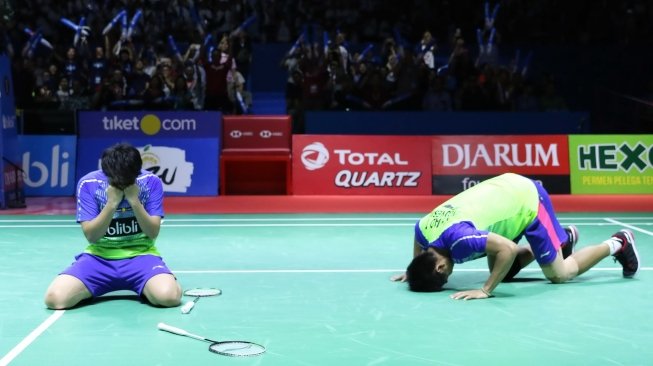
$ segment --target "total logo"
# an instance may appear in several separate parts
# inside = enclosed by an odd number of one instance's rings
[[[161,119],[157,116],[153,114],[148,114],[140,118],[136,116],[120,119],[117,115],[110,117],[106,116],[102,118],[102,126],[105,131],[141,131],[147,135],[154,135],[162,131],[195,131],[197,128],[197,121],[192,118],[167,118]]]
[[[400,153],[358,152],[347,149],[336,149],[332,151],[339,166],[368,167],[369,171],[343,169],[337,172],[334,178],[334,184],[339,187],[347,188],[356,187],[417,187],[421,171],[397,171],[390,168],[396,166],[409,166],[409,161],[403,160]],[[326,166],[330,159],[330,151],[320,142],[313,142],[302,149],[301,161],[306,170],[313,171],[318,170]]]
[[[324,167],[329,160],[329,153],[326,147],[322,143],[318,142],[313,142],[302,149],[301,160],[304,166],[308,170],[316,170]]]

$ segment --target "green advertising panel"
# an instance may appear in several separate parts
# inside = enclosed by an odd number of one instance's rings
[[[653,135],[569,135],[569,149],[571,184],[571,194],[653,194]]]

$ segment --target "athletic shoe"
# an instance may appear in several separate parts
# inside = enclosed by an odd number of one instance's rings
[[[625,278],[633,278],[637,273],[640,266],[639,256],[635,244],[634,234],[629,230],[624,229],[612,235],[612,237],[618,239],[622,244],[622,248],[614,254],[614,260],[619,262],[622,265],[623,269],[622,273]]]
[[[563,258],[565,259],[571,255],[574,251],[574,248],[579,238],[579,233],[576,227],[571,225],[564,229],[568,236],[567,242],[562,246],[562,250]]]

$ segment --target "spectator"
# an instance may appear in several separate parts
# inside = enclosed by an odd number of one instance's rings
[[[190,91],[188,90],[186,80],[182,75],[176,78],[175,87],[171,96],[172,110],[191,110],[194,108],[193,103],[193,97]]]
[[[563,99],[557,94],[556,89],[554,82],[549,80],[545,82],[543,89],[543,94],[540,99],[540,106],[542,111],[549,112],[565,111],[567,108],[565,103]]]
[[[35,106],[41,109],[53,109],[59,107],[59,102],[55,93],[45,84],[37,88],[36,94],[34,98]]]
[[[56,97],[58,101],[62,104],[66,103],[70,95],[70,90],[71,86],[69,86],[69,84],[68,79],[64,77],[60,79],[59,83],[58,88],[56,91]]]
[[[133,51],[129,45],[130,44],[126,44],[119,49],[118,58],[116,62],[118,66],[124,75],[130,75],[133,71]]]
[[[233,76],[233,73],[236,69],[236,63],[230,52],[229,39],[225,34],[221,39],[218,45],[217,49],[212,50],[205,69],[206,73],[206,93],[205,108],[211,110],[218,110],[228,114],[233,108],[228,96],[227,84]]]
[[[60,109],[72,111],[90,109],[90,99],[83,84],[81,80],[73,80],[71,88],[70,93],[66,102],[62,102]]]
[[[252,60],[252,47],[251,42],[248,35],[245,31],[238,31],[232,39],[232,54],[239,71],[247,83],[250,75],[250,67]]]
[[[72,87],[72,81],[82,79],[83,71],[82,66],[77,55],[77,50],[73,47],[69,47],[66,53],[66,57],[64,63],[63,72],[64,70],[64,75],[68,83],[68,87]]]
[[[533,85],[529,82],[524,83],[522,87],[516,91],[515,103],[514,108],[516,111],[525,112],[536,112],[540,110],[538,99],[535,95]]]
[[[422,110],[446,112],[444,111],[452,111],[452,100],[450,94],[445,88],[444,80],[442,77],[436,76],[434,72],[430,72],[430,80],[428,89],[424,95],[422,102]]]
[[[95,50],[94,57],[88,62],[89,66],[89,86],[93,91],[97,91],[101,86],[103,81],[107,74],[108,70],[108,61],[105,56],[104,47],[96,47]]]
[[[306,59],[302,64],[300,68],[303,72],[302,95],[303,93],[302,103],[305,110],[319,110],[326,109],[329,105],[329,74],[322,60],[316,59]]]
[[[159,75],[162,82],[163,90],[166,96],[170,96],[173,92],[175,88],[176,78],[175,72],[173,71],[172,62],[165,61],[159,64]]]
[[[387,84],[384,83],[384,76],[382,72],[377,69],[366,74],[359,86],[360,97],[362,101],[362,105],[365,110],[382,110],[386,104],[390,99],[391,95],[389,90],[387,88]]]
[[[290,77],[287,82],[285,90],[286,112],[292,118],[293,126],[293,133],[304,133],[304,121],[303,116],[304,108],[302,98],[303,100],[303,76],[301,71],[298,67],[292,70]]]
[[[170,109],[170,104],[165,93],[163,89],[163,82],[160,75],[155,74],[150,80],[146,89],[143,96],[143,108],[151,110],[165,110]]]
[[[133,71],[127,78],[127,90],[126,94],[128,98],[133,99],[142,99],[143,94],[144,94],[150,79],[150,76],[144,71],[145,65],[143,59],[139,59],[135,62]]]
[[[251,93],[245,89],[245,79],[240,73],[237,69],[233,74],[233,76],[228,84],[228,90],[230,103],[233,105],[233,109],[231,113],[239,115],[246,114],[250,112],[252,101]]]
[[[200,110],[204,108],[206,88],[206,73],[203,66],[189,60],[184,63],[183,76],[187,84],[187,88],[191,94],[193,109]]]
[[[461,36],[455,39],[454,48],[450,56],[448,64],[449,66],[449,72],[455,79],[457,85],[463,85],[464,82],[472,72],[474,68],[469,51],[466,46],[464,38]]]

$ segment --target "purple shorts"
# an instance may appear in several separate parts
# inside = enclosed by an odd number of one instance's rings
[[[537,188],[539,197],[539,204],[537,217],[525,230],[523,234],[529,243],[534,254],[536,261],[541,265],[546,265],[552,263],[555,259],[558,251],[563,243],[568,240],[568,235],[556,218],[550,198],[548,194],[541,184],[534,182]]]
[[[94,298],[113,291],[124,290],[130,290],[135,292],[140,296],[148,280],[154,276],[160,274],[172,274],[163,261],[161,257],[153,255],[142,255],[126,259],[110,260],[86,253],[81,253],[75,257],[76,261],[61,273],[73,276],[81,280],[90,292]]]

